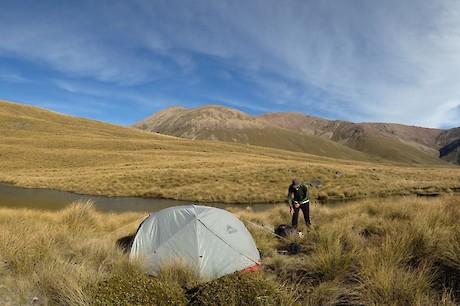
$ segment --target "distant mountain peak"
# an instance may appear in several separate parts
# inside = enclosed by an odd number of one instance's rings
[[[203,105],[195,108],[188,108],[177,106],[165,109],[133,125],[134,127],[163,134],[194,139],[203,139],[238,142],[326,156],[364,160],[370,156],[379,159],[412,164],[440,164],[444,163],[439,157],[439,150],[447,144],[450,151],[455,152],[459,142],[451,143],[460,137],[460,132],[449,130],[433,129],[390,123],[354,123],[346,121],[325,119],[298,112],[278,112],[252,116],[238,110],[219,105]],[[456,155],[450,154],[445,159],[455,163]]]
[[[194,108],[173,107],[162,110],[135,124],[133,126],[141,129],[158,132],[186,138],[195,138],[198,131],[203,130],[214,130],[218,129],[239,130],[247,128],[256,129],[261,129],[270,126],[270,124],[245,113],[228,107],[216,105],[205,105]]]

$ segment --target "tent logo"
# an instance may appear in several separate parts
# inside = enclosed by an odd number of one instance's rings
[[[229,234],[233,234],[237,232],[237,230],[229,225],[227,225],[227,233]]]

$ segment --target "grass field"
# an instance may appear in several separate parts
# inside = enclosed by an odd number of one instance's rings
[[[144,275],[142,262],[130,263],[125,252],[117,243],[133,233],[145,215],[137,213],[109,214],[96,211],[90,202],[76,203],[58,212],[0,208],[0,304],[11,305],[146,305],[349,305],[455,305],[460,303],[460,232],[458,222],[460,215],[460,168],[456,166],[435,166],[361,162],[345,159],[336,159],[247,145],[180,139],[100,122],[66,116],[30,106],[0,101],[0,181],[27,187],[50,188],[94,195],[158,197],[193,201],[233,203],[273,203],[273,208],[265,212],[255,212],[243,205],[232,211],[247,225],[254,237],[263,259],[262,271],[252,273],[237,273],[207,282],[200,280],[186,267],[165,266],[161,274],[154,277]],[[358,202],[335,206],[312,204],[313,227],[308,231],[302,228],[306,238],[296,240],[301,246],[301,253],[294,255],[284,255],[280,251],[287,248],[287,242],[272,236],[273,225],[289,222],[290,217],[285,202],[287,188],[294,176],[306,181],[320,178],[323,184],[310,190],[315,203],[346,199],[363,199]],[[267,231],[254,227],[252,223],[266,226]],[[441,195],[437,197],[415,197],[419,195]]]
[[[436,166],[362,162],[327,158],[318,156],[246,145],[217,142],[180,139],[120,126],[62,115],[34,107],[8,102],[0,102],[0,181],[27,187],[49,188],[94,195],[155,197],[204,202],[243,203],[282,203],[286,197],[287,187],[294,176],[306,181],[318,178],[324,183],[318,188],[313,188],[311,196],[322,200],[345,199],[396,195],[454,193],[460,190],[460,166]]]
[[[285,254],[280,251],[287,249],[289,243],[272,235],[273,226],[289,221],[288,211],[284,205],[276,205],[270,210],[258,213],[242,208],[231,211],[245,223],[252,234],[261,253],[262,269],[257,272],[240,272],[207,282],[199,279],[185,266],[165,266],[159,275],[151,277],[142,273],[142,262],[130,263],[127,255],[117,242],[133,234],[145,215],[137,213],[109,214],[96,211],[91,202],[76,203],[58,212],[11,209],[0,209],[0,304],[5,305],[214,305],[446,305],[457,305],[460,301],[460,229],[457,224],[460,217],[460,199],[457,195],[433,199],[409,197],[396,200],[363,200],[333,208],[321,205],[312,205],[313,226],[308,232],[302,227],[305,238],[291,238],[302,246],[298,254]]]

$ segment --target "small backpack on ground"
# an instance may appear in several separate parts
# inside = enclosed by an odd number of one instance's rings
[[[284,224],[280,224],[282,225],[277,226],[274,231],[277,236],[285,238],[296,237],[298,234],[297,230],[293,227],[289,225]],[[288,247],[286,251],[290,254],[298,254],[300,251],[300,244],[295,242],[291,242]]]
[[[293,227],[289,225],[285,224],[281,224],[276,227],[274,231],[276,235],[283,237],[289,237],[293,235],[297,235],[297,230]]]

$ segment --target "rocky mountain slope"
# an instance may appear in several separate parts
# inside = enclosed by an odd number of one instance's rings
[[[163,134],[187,138],[236,142],[302,152],[337,158],[364,160],[385,160],[413,164],[445,164],[444,160],[454,163],[458,163],[459,129],[447,130],[433,129],[387,123],[355,123],[337,120],[333,121],[298,113],[270,113],[257,116],[253,116],[231,108],[213,105],[207,105],[196,108],[171,107],[154,114],[133,125],[137,128]]]
[[[437,138],[437,144],[441,147],[439,151],[440,153],[440,157],[446,160],[455,164],[460,165],[460,127],[452,129],[450,129],[442,132]]]
[[[332,121],[299,113],[269,113],[257,117],[272,123],[278,126],[305,133],[310,133],[336,141],[349,147],[373,155],[388,159],[402,161],[412,163],[419,163],[421,159],[426,161],[428,155],[456,164],[460,164],[458,160],[459,156],[460,128],[450,129],[451,130],[434,129],[390,123],[355,123],[337,120]]]
[[[182,107],[172,107],[161,111],[133,125],[137,128],[158,133],[193,139],[223,141],[255,145],[311,154],[336,158],[366,161],[372,161],[371,157],[361,152],[349,148],[331,140],[317,136],[281,128],[266,121],[231,108],[212,105],[208,105],[190,109]]]

